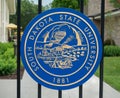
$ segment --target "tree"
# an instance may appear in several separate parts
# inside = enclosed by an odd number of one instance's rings
[[[53,8],[55,8],[62,7],[70,8],[74,9],[79,10],[79,0],[53,0],[52,5],[51,3],[52,7]],[[87,4],[88,0],[84,0],[84,4]]]
[[[21,23],[23,27],[23,28],[27,26],[26,25],[30,22],[30,20],[36,16],[38,12],[37,11],[37,5],[35,5],[33,1],[26,0],[22,0],[21,14]]]
[[[52,3],[52,8],[64,7],[68,8],[77,9],[78,10],[79,9],[78,0],[54,0]]]
[[[21,3],[21,25],[23,28],[24,29],[30,21],[30,20],[36,16],[38,12],[37,11],[37,6],[38,5],[34,4],[35,3],[31,0],[32,1],[28,0],[22,0]],[[10,22],[17,24],[17,15],[11,15],[10,18]]]

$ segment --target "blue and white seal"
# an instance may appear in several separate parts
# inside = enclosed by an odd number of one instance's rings
[[[95,26],[88,17],[74,10],[66,8],[55,8],[57,9],[52,9],[44,12],[35,17],[28,25],[26,28],[22,37],[21,44],[21,58],[26,70],[33,79],[40,84],[52,89],[63,90],[73,88],[81,85],[87,81],[95,72],[100,62],[102,54],[102,45],[100,36],[98,31]]]

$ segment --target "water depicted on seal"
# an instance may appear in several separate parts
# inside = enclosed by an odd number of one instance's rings
[[[81,85],[87,81],[95,72],[100,62],[102,53],[102,45],[99,33],[94,24],[84,15],[79,12],[75,11],[71,9],[63,8],[58,8],[56,9],[52,9],[44,12],[35,17],[28,25],[26,28],[22,37],[21,44],[21,58],[26,70],[33,79],[40,84],[49,88],[60,90],[64,90],[73,88]]]

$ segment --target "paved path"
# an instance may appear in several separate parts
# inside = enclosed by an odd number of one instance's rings
[[[26,72],[25,71],[23,78],[21,82],[21,98],[37,98],[37,83],[36,83],[30,78]],[[16,84],[16,80],[7,80],[3,79],[5,80],[0,80],[0,98],[16,98],[16,93],[17,89]],[[93,76],[90,80],[85,83],[83,89],[83,98],[99,98],[99,79],[95,76]],[[104,94],[103,98],[120,98],[120,92],[118,92],[105,83],[104,84]],[[58,98],[57,95],[59,93],[55,90],[48,89],[44,87],[42,87],[42,98]],[[78,88],[74,88],[74,89],[63,91],[63,97],[61,98],[78,98]]]

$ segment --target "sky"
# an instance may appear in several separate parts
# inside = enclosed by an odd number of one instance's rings
[[[54,0],[42,0],[42,4],[43,6],[47,5],[53,1]],[[34,4],[37,4],[38,0],[32,0],[36,3]]]

